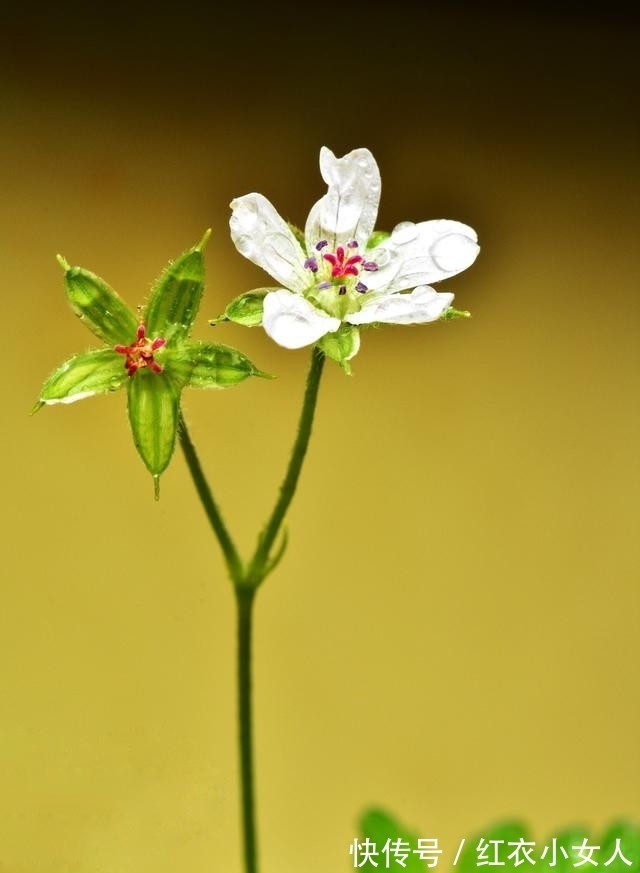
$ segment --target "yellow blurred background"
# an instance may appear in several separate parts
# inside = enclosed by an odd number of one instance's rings
[[[0,249],[3,279],[3,602],[0,614],[0,870],[4,873],[154,873],[240,871],[235,715],[233,596],[179,452],[164,477],[159,504],[127,430],[124,393],[27,415],[46,375],[70,354],[98,344],[67,308],[56,253],[103,276],[132,305],[140,304],[164,264],[214,229],[206,254],[208,286],[194,336],[213,338],[208,322],[234,295],[266,282],[264,273],[237,255],[228,235],[229,200],[259,190],[297,225],[324,190],[318,168],[318,148],[371,148],[384,181],[378,226],[389,229],[402,219],[455,218],[477,228],[483,250],[473,269],[443,284],[473,316],[469,321],[367,332],[351,378],[328,365],[308,461],[289,517],[290,549],[257,601],[255,648],[257,793],[263,871],[333,873],[349,869],[358,816],[368,804],[385,805],[423,837],[438,837],[448,869],[459,841],[501,818],[523,818],[539,841],[575,822],[599,830],[619,814],[639,818],[639,405],[637,66],[633,18],[609,11],[499,13],[498,4],[394,5],[382,13],[324,6],[217,9],[185,5],[166,10],[111,5],[105,17],[78,4],[12,13],[2,34]],[[261,331],[219,326],[215,338],[236,345],[278,380],[256,380],[224,393],[185,393],[185,415],[230,527],[246,552],[276,496],[298,415],[309,354],[278,349]]]

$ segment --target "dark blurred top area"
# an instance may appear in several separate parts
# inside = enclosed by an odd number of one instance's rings
[[[637,10],[613,4],[533,5],[480,2],[386,4],[381,10],[368,4],[194,4],[143,6],[118,1],[102,8],[82,2],[14,5],[3,10],[0,59],[5,84],[18,77],[39,89],[116,95],[147,101],[179,99],[190,106],[206,99],[211,79],[215,77],[217,102],[227,112],[243,114],[277,104],[283,94],[296,94],[299,113],[324,111],[335,124],[354,115],[377,124],[384,109],[388,123],[401,123],[406,98],[422,100],[415,111],[430,113],[430,83],[417,74],[433,69],[433,87],[444,79],[458,96],[457,111],[471,113],[490,102],[496,121],[508,114],[510,124],[530,100],[545,101],[545,111],[560,114],[576,110],[565,101],[574,79],[585,90],[584,111],[613,102],[637,115]]]

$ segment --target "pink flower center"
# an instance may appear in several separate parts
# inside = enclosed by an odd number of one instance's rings
[[[161,337],[152,340],[145,335],[146,330],[144,324],[139,324],[137,331],[137,340],[132,344],[127,346],[123,345],[117,345],[114,347],[115,351],[126,356],[125,365],[129,377],[132,377],[140,368],[147,367],[157,374],[161,373],[163,368],[154,360],[154,352],[166,345],[166,339]]]
[[[344,246],[339,244],[334,251],[323,251],[328,245],[328,240],[320,240],[314,247],[321,254],[321,260],[317,256],[312,256],[306,259],[304,266],[321,279],[316,286],[321,291],[337,285],[340,296],[346,294],[348,289],[352,289],[360,293],[364,293],[369,289],[359,278],[362,271],[373,272],[378,270],[378,265],[372,261],[367,261],[361,254],[351,254],[348,250],[352,251],[358,247],[358,242],[352,239]]]
[[[342,279],[348,276],[358,276],[360,271],[360,265],[364,259],[359,255],[352,255],[348,258],[344,246],[337,246],[335,254],[327,253],[323,254],[323,258],[331,265],[331,277],[334,279]]]

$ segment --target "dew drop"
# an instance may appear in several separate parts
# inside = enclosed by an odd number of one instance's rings
[[[478,249],[477,243],[463,234],[451,233],[437,240],[431,248],[431,254],[438,267],[443,270],[459,272],[469,267],[475,260]]]
[[[392,238],[394,243],[401,245],[409,243],[416,239],[418,235],[418,230],[414,222],[402,222],[396,226],[392,232]]]

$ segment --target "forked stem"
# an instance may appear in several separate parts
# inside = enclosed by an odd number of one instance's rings
[[[212,529],[220,545],[234,587],[237,611],[237,672],[241,802],[245,873],[258,873],[258,864],[253,743],[252,682],[252,643],[253,609],[257,589],[267,575],[277,564],[284,549],[284,545],[272,556],[272,550],[295,492],[310,439],[324,361],[324,354],[314,347],[312,355],[298,428],[288,465],[274,508],[258,539],[253,557],[248,565],[244,565],[223,519],[203,471],[182,416],[180,416],[180,440],[190,474]]]

